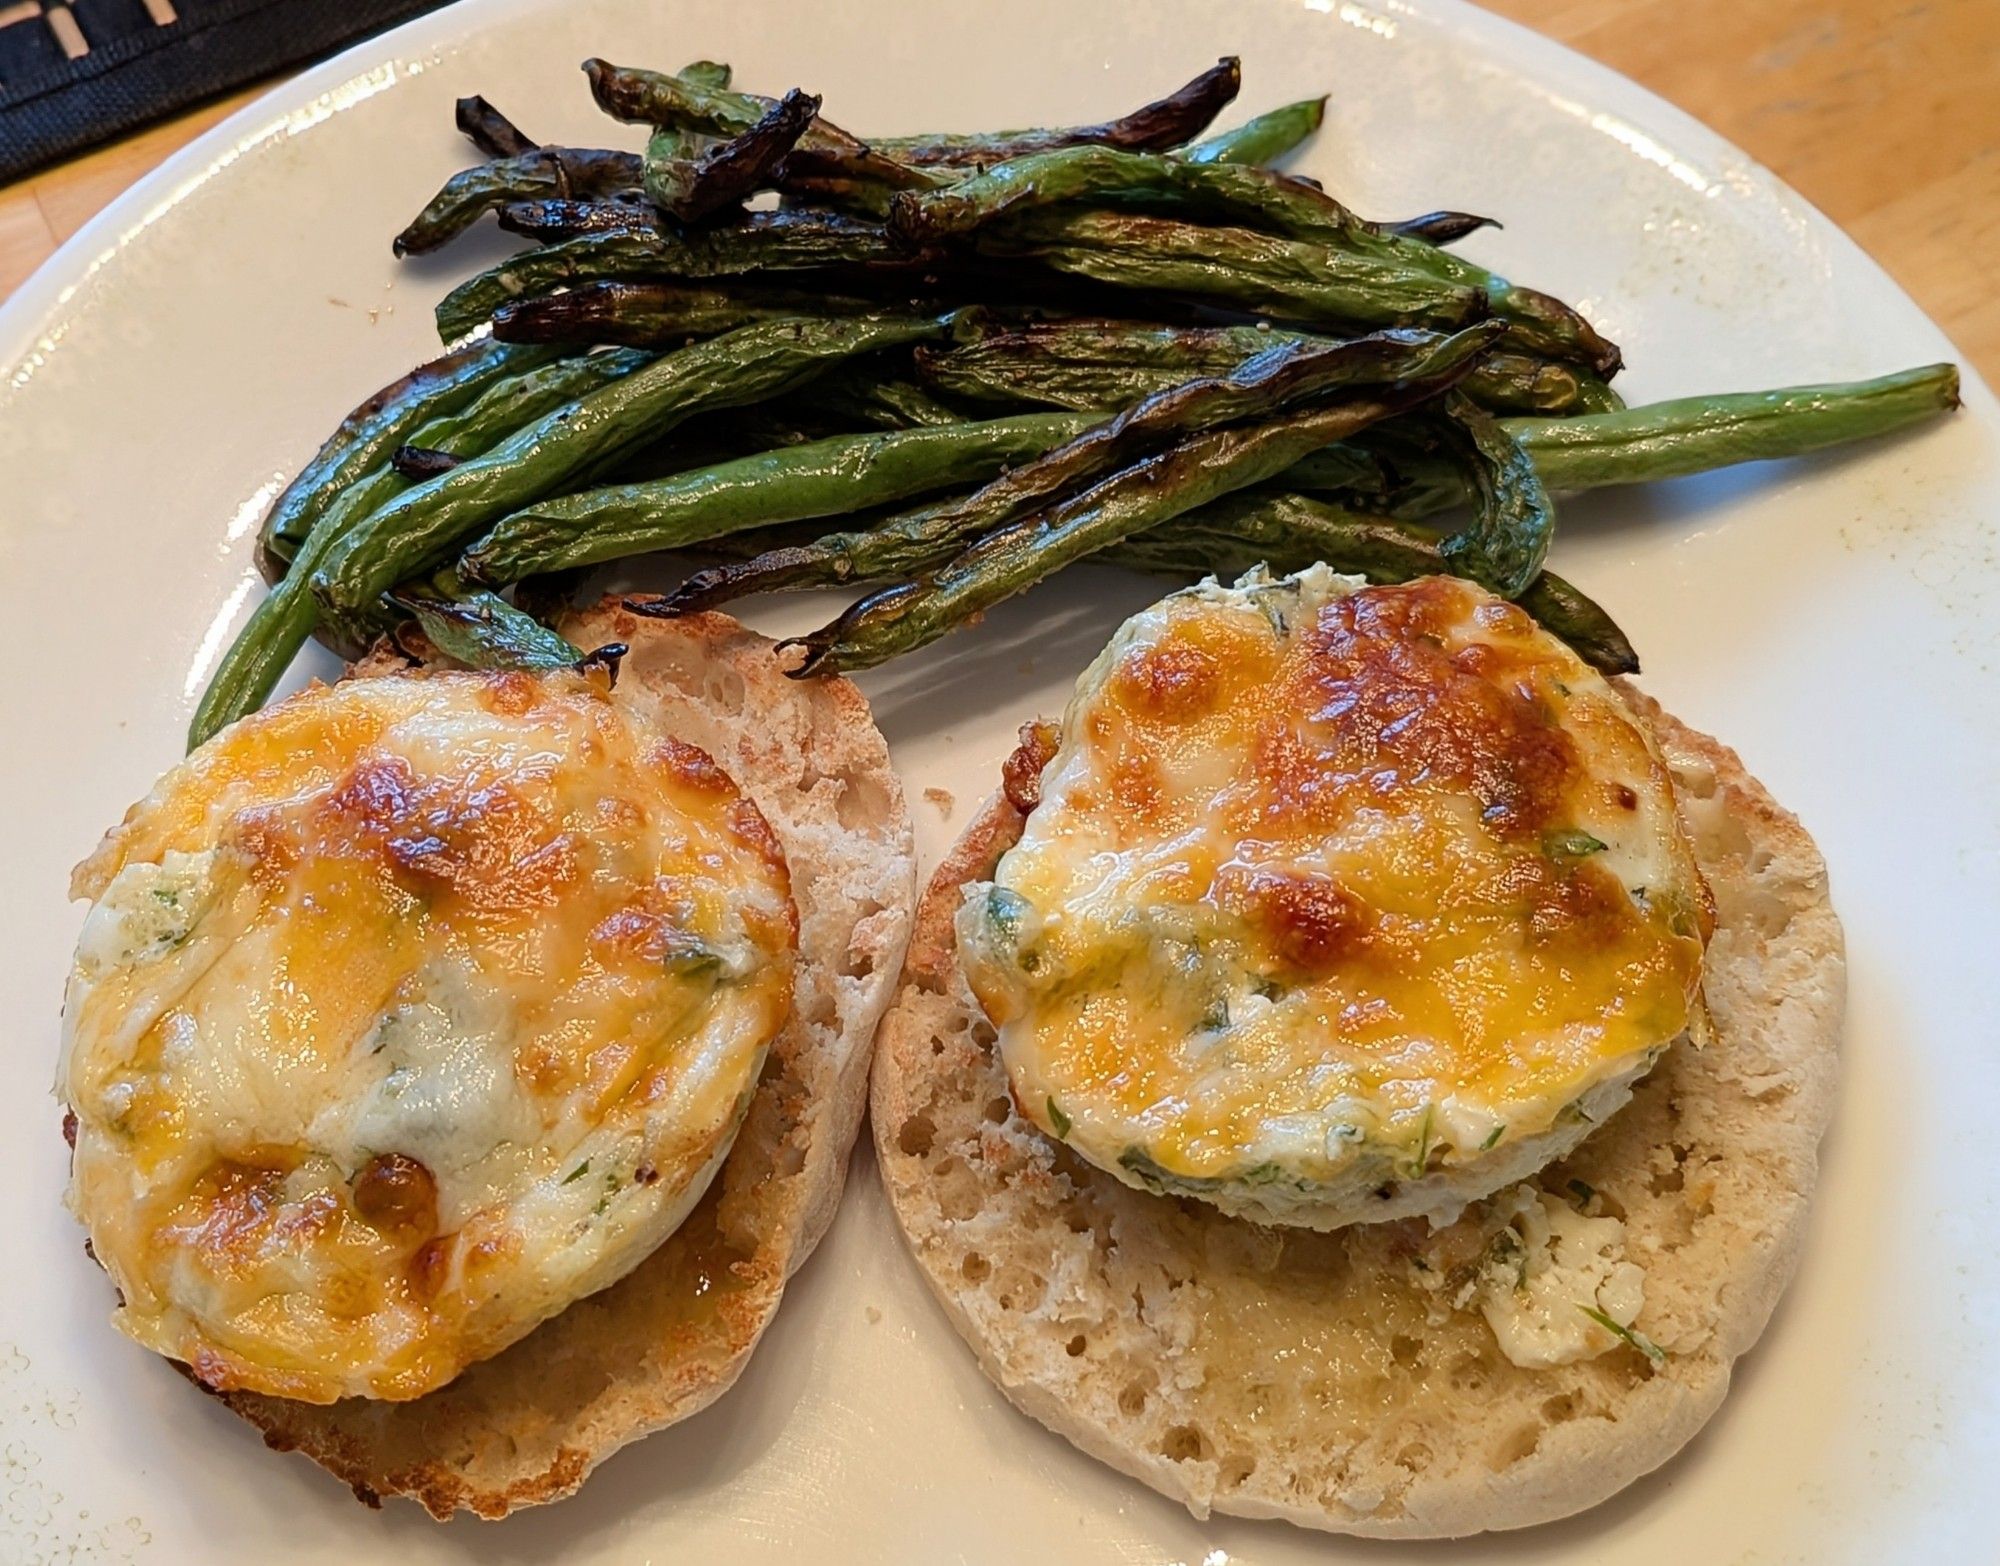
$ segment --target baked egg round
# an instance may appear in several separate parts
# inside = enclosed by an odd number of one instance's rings
[[[1259,1221],[1322,1228],[1422,1214],[1441,1220],[1563,1155],[1620,1105],[1671,1040],[1702,1025],[1700,979],[1712,908],[1652,737],[1612,686],[1518,608],[1458,578],[1376,587],[1320,566],[1280,580],[1261,572],[1176,593],[1127,622],[1080,680],[1019,840],[959,910],[958,941],[970,985],[993,1023],[1018,1107],[1044,1131],[1129,1185],[1198,1198]]]
[[[72,895],[91,899],[68,986],[58,1091],[74,1118],[70,1204],[121,1296],[116,1323],[139,1343],[186,1363],[203,1384],[313,1401],[416,1398],[630,1271],[681,1223],[726,1156],[790,1003],[797,922],[783,853],[761,814],[705,752],[661,731],[594,673],[363,677],[309,690],[232,725],[167,773],[74,875]]]

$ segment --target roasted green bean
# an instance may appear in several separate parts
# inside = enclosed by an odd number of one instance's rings
[[[437,249],[472,226],[480,216],[516,201],[592,199],[639,187],[643,172],[640,158],[629,152],[540,146],[532,151],[474,166],[452,176],[417,217],[391,242],[397,256],[425,253]]]
[[[644,165],[644,191],[658,206],[684,224],[698,223],[724,208],[737,205],[765,185],[776,166],[805,133],[819,109],[821,99],[794,89],[745,131],[694,156],[662,156],[657,145],[650,146]]]
[[[1442,210],[1387,225],[1388,231],[1402,237],[1416,239],[1435,246],[1450,244],[1483,228],[1500,226],[1494,219],[1468,213]]]
[[[1450,572],[1436,532],[1416,525],[1350,511],[1283,490],[1245,490],[1177,518],[1169,527],[1130,538],[1105,551],[1099,558],[1128,568],[1182,577],[1232,577],[1261,564],[1282,575],[1320,562],[1379,584]],[[1636,673],[1640,663],[1628,639],[1605,611],[1556,574],[1543,570],[1515,603],[1606,675]]]
[[[1863,381],[1800,386],[1758,392],[1713,394],[1566,418],[1505,418],[1498,422],[1529,456],[1545,489],[1559,493],[1685,477],[1752,461],[1785,459],[1892,433],[1947,412],[1958,406],[1958,373],[1954,365],[1938,363]],[[1401,464],[1409,482],[1393,503],[1395,514],[1413,518],[1432,515],[1469,502],[1474,496],[1463,469],[1429,451]]]
[[[1474,514],[1464,525],[1443,540],[1440,551],[1455,573],[1476,580],[1506,598],[1517,597],[1539,573],[1553,534],[1555,519],[1552,504],[1531,457],[1492,417],[1460,392],[1446,395],[1438,427],[1470,478],[1475,497]]]
[[[1286,105],[1252,118],[1244,124],[1183,149],[1180,155],[1193,162],[1268,165],[1297,147],[1321,126],[1327,99],[1324,95]]]
[[[645,157],[649,163],[657,159],[689,158],[700,154],[704,138],[697,133],[676,129],[656,127],[650,135]],[[732,73],[729,65],[699,60],[683,67],[675,74],[698,89],[720,91],[730,88]]]
[[[631,231],[666,233],[667,229],[658,211],[641,190],[596,200],[546,199],[510,202],[497,209],[497,224],[501,230],[532,240],[539,245],[550,245],[587,235]]]
[[[1529,452],[1545,484],[1552,490],[1575,490],[1685,476],[1749,461],[1786,458],[1889,433],[1958,407],[1960,377],[1954,364],[1934,364],[1868,380],[1678,399],[1575,419],[1509,419],[1502,426]]]
[[[873,305],[860,299],[781,290],[746,291],[693,285],[608,280],[588,283],[564,292],[519,299],[498,307],[492,318],[493,336],[504,341],[663,347],[757,321],[793,316],[866,313]]]
[[[1229,234],[1253,230],[1319,246],[1344,259],[1371,259],[1384,268],[1414,273],[1482,295],[1494,314],[1508,321],[1520,346],[1553,356],[1575,359],[1608,376],[1618,367],[1618,352],[1575,310],[1550,296],[1518,286],[1418,238],[1361,219],[1316,185],[1254,167],[1080,146],[994,167],[942,190],[900,193],[891,203],[887,221],[890,234],[906,245],[924,246],[979,233],[995,223],[1080,203],[1130,204],[1234,225]]]
[[[752,212],[738,225],[677,236],[650,230],[618,230],[589,234],[517,255],[456,287],[437,306],[438,331],[446,341],[460,337],[486,322],[500,306],[514,299],[599,280],[695,280],[760,272],[879,262],[897,265],[902,261],[878,225],[829,213]]]
[[[461,458],[437,448],[409,444],[398,448],[391,456],[390,465],[398,476],[411,481],[419,481],[433,477],[457,465]]]
[[[1039,493],[1030,474],[1022,482],[995,479],[992,495],[981,492],[832,534],[781,538],[762,548],[740,542],[752,535],[730,536],[726,563],[698,569],[671,592],[632,603],[636,611],[669,618],[759,593],[886,581],[944,563],[981,522],[1005,521],[1030,508]],[[1310,452],[1279,476],[1287,488],[1381,499],[1389,492],[1379,461],[1360,449],[1336,441]]]
[[[963,411],[943,401],[914,380],[894,378],[877,366],[864,364],[844,367],[821,379],[800,396],[816,414],[839,419],[864,428],[895,430],[963,424],[968,418]],[[1036,411],[1021,403],[1014,411]]]
[[[1266,327],[1173,327],[1133,321],[1074,319],[1001,323],[970,311],[949,346],[920,351],[918,362],[926,381],[945,393],[987,400],[1030,401],[1065,407],[1107,407],[1127,403],[1193,373],[1212,374],[1283,341],[1326,340]],[[1515,412],[1583,412],[1623,406],[1611,389],[1587,370],[1523,354],[1499,351],[1488,355],[1463,384],[1467,394],[1492,410]]]
[[[398,251],[431,250],[493,210],[503,227],[545,241],[460,284],[437,308],[446,341],[493,329],[378,393],[349,416],[269,511],[257,555],[276,585],[222,660],[190,731],[195,742],[264,699],[309,634],[344,652],[412,616],[441,653],[483,667],[556,668],[583,658],[525,607],[592,564],[635,552],[695,546],[732,560],[637,608],[664,615],[774,587],[890,583],[808,638],[801,673],[866,666],[921,644],[1085,555],[1176,574],[1325,562],[1381,582],[1452,571],[1514,598],[1602,670],[1635,669],[1633,650],[1602,610],[1542,567],[1554,523],[1548,492],[1643,481],[1809,451],[1901,428],[1956,405],[1957,372],[1943,364],[1870,381],[1624,407],[1608,383],[1620,354],[1578,311],[1444,249],[1490,221],[1450,210],[1388,223],[1361,218],[1313,182],[1267,170],[1322,124],[1325,99],[1294,102],[1197,142],[1241,82],[1228,58],[1169,96],[1099,125],[862,140],[822,117],[818,98],[735,92],[727,66],[698,61],[671,75],[587,61],[592,95],[612,116],[651,128],[646,155],[538,145],[482,98],[458,102],[458,126],[490,161],[455,175],[397,240]],[[760,191],[778,193],[776,210],[743,210]],[[1455,526],[1411,523],[1459,507]]]
[[[491,385],[547,362],[554,356],[547,347],[518,347],[482,341],[453,350],[382,389],[351,412],[271,506],[260,527],[259,552],[267,576],[274,581],[322,514],[332,505],[345,486],[373,468],[429,421],[474,403]]]
[[[1069,564],[1235,490],[1268,480],[1312,451],[1437,394],[1464,373],[1469,357],[1431,381],[1406,381],[1250,426],[1199,431],[1046,509],[986,533],[932,574],[866,597],[828,626],[792,642],[806,651],[794,675],[862,669],[927,644],[969,619]]]
[[[1123,213],[1043,209],[1013,217],[974,236],[981,254],[1038,259],[1053,268],[1123,289],[1156,291],[1311,324],[1337,327],[1415,325],[1444,328],[1462,325],[1488,314],[1486,297],[1479,289],[1451,283],[1401,261],[1277,237],[1245,228],[1207,227]]]
[[[345,532],[331,547],[313,580],[315,595],[336,610],[368,609],[391,587],[441,562],[473,535],[508,514],[553,494],[637,449],[697,412],[763,401],[797,387],[844,358],[942,335],[947,323],[938,320],[876,316],[834,320],[786,320],[753,324],[672,352],[525,427],[495,448],[402,493]]]
[[[1091,421],[1085,414],[1037,413],[1007,419],[835,437],[763,453],[643,483],[612,486],[552,498],[507,515],[464,552],[458,567],[469,578],[494,584],[653,551],[683,548],[745,527],[849,514],[931,491],[982,481],[1073,436]]]
[[[457,100],[455,106],[455,121],[459,131],[490,159],[510,158],[536,150],[539,144],[527,137],[503,114],[480,95],[471,95]]]
[[[590,59],[583,64],[594,97],[603,111],[625,122],[727,138],[748,132],[772,107],[774,100],[715,87],[689,78],[611,64],[601,59]],[[816,117],[798,142],[799,152],[823,154],[827,161],[814,166],[824,173],[837,169],[851,177],[874,181],[893,189],[927,188],[939,178],[874,152],[865,143],[825,119]]]
[[[876,138],[870,143],[877,151],[905,163],[917,165],[989,164],[1062,147],[1095,144],[1140,151],[1174,147],[1200,134],[1241,89],[1240,60],[1228,56],[1167,97],[1148,104],[1116,120],[1089,126],[966,134],[939,134]]]
[[[967,497],[913,512],[864,531],[846,533],[702,572],[644,610],[669,616],[751,593],[791,587],[886,579],[941,566],[975,541],[1172,440],[1247,418],[1267,417],[1292,403],[1357,385],[1405,382],[1435,387],[1462,376],[1500,329],[1489,324],[1447,339],[1403,331],[1336,344],[1283,343],[1220,377],[1197,379],[1163,390]],[[1330,437],[1300,454],[1319,456],[1333,445]]]
[[[509,372],[485,385],[467,405],[439,411],[407,431],[399,445],[409,445],[465,457],[487,450],[528,422],[630,372],[651,358],[646,352],[626,351],[598,354],[578,354],[537,364],[534,356],[517,355],[507,361]],[[299,511],[272,518],[269,548],[274,559],[288,562],[296,557],[321,516],[356,519],[401,489],[388,462],[393,453],[381,454],[379,442],[371,442],[384,461],[361,472],[357,464],[320,488],[321,505],[308,515]]]
[[[1165,154],[1131,153],[1104,146],[1076,146],[1019,158],[984,169],[943,188],[899,194],[892,203],[887,225],[892,236],[916,249],[965,237],[1010,215],[1057,207],[1133,205],[1164,208],[1169,215],[1259,229],[1293,239],[1345,245],[1370,234],[1372,227],[1316,186],[1248,164],[1206,161]]]
[[[576,667],[585,655],[561,636],[496,593],[465,585],[454,571],[443,570],[421,584],[410,584],[388,595],[390,605],[412,616],[433,646],[452,659],[471,668],[536,671]]]
[[[683,66],[676,74],[683,80],[705,89],[716,91],[724,91],[730,89],[733,72],[728,63],[705,60],[698,60]]]
[[[315,573],[351,530],[411,485],[386,464],[321,490],[322,502],[286,573],[259,604],[220,660],[191,722],[189,744],[195,747],[228,723],[261,705],[305,642],[321,627],[326,614],[312,587]],[[488,448],[500,439],[499,420],[511,432],[527,411],[566,406],[581,393],[604,386],[650,360],[650,356],[632,349],[560,361],[492,385],[470,410],[420,426],[416,437],[431,448],[455,442],[468,451]],[[364,626],[374,625],[376,603],[363,601],[349,616]],[[351,636],[343,636],[342,651],[357,651]]]

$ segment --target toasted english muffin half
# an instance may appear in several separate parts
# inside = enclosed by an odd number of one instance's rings
[[[1133,1190],[1037,1129],[1015,1106],[990,1025],[960,971],[953,925],[966,884],[985,879],[1021,833],[1024,816],[1004,791],[989,802],[932,880],[920,907],[900,992],[878,1035],[871,1115],[882,1176],[903,1235],[950,1320],[1010,1401],[1087,1452],[1190,1507],[1372,1537],[1451,1537],[1550,1521],[1596,1504],[1669,1459],[1720,1406],[1736,1359],[1756,1342],[1794,1270],[1834,1095],[1844,992],[1843,939],[1814,842],[1727,750],[1624,686],[1632,710],[1651,723],[1717,909],[1704,986],[1715,1037],[1699,1048],[1683,1040],[1634,1088],[1631,1103],[1566,1157],[1435,1231],[1419,1218],[1322,1232],[1262,1227],[1198,1201]],[[1584,1278],[1605,1307],[1628,1265],[1643,1271],[1643,1304],[1624,1326],[1603,1310],[1582,1318],[1586,1356],[1550,1364],[1525,1311],[1544,1279]]]
[[[352,1487],[366,1504],[407,1495],[442,1520],[463,1509],[486,1519],[572,1494],[598,1463],[629,1442],[700,1412],[733,1384],[776,1310],[788,1280],[831,1224],[865,1108],[871,1038],[889,998],[911,926],[915,887],[911,830],[900,785],[863,696],[845,679],[797,682],[784,678],[770,641],[717,612],[671,621],[638,619],[610,598],[559,626],[580,647],[627,643],[616,698],[651,708],[656,727],[704,750],[761,809],[787,859],[800,923],[792,1005],[726,1162],[694,1212],[646,1259],[614,1285],[577,1301],[499,1355],[476,1363],[446,1386],[406,1403],[354,1398],[322,1406],[241,1391],[217,1394],[278,1449],[302,1452]],[[354,671],[383,674],[410,662],[385,647]]]

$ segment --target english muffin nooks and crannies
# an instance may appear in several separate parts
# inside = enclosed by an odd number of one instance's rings
[[[1130,620],[1082,678],[1019,841],[966,897],[957,928],[971,986],[995,1025],[1016,1100],[1041,1129],[1128,1184],[1202,1198],[1233,1214],[1324,1229],[1424,1212],[1443,1218],[1566,1153],[1629,1097],[1632,1085],[1700,1014],[1700,974],[1711,909],[1660,757],[1615,690],[1520,610],[1456,578],[1375,589],[1319,566],[1296,577],[1189,588]]]
[[[1094,1456],[1191,1507],[1376,1537],[1443,1537],[1536,1524],[1593,1506],[1673,1456],[1714,1412],[1795,1268],[1833,1096],[1844,985],[1841,934],[1814,843],[1724,748],[1675,722],[1629,685],[1598,682],[1476,589],[1446,581],[1367,589],[1309,572],[1282,597],[1265,578],[1178,595],[1130,624],[1083,680],[1064,732],[1031,724],[995,796],[939,869],[920,906],[901,991],[879,1035],[871,1098],[877,1155],[899,1228],[946,1313],[1008,1399]],[[1333,944],[1342,961],[1317,968],[1220,873],[1231,864],[1355,879],[1307,929],[1440,933],[1466,969],[1428,961],[1423,947]],[[1438,1113],[1421,1173],[1392,1127],[1413,1088],[1478,1097],[1502,1132],[1490,1150]],[[1345,1157],[1390,1164],[1377,1207],[1421,1214],[1375,1223],[1354,1190],[1318,1177],[1319,1129],[1354,1123]],[[1159,1028],[1123,998],[1104,1002],[1131,1040],[1122,1075],[1085,1002],[1129,989],[1168,1014]],[[1468,700],[1512,719],[1446,730],[1441,710]],[[1542,967],[1541,941],[1570,954],[1571,991]],[[1312,1097],[1316,1045],[1333,1081],[1364,1086]],[[1287,818],[1296,804],[1322,809],[1323,843]],[[1364,1032],[1391,1005],[1422,1028]],[[1312,1025],[1274,1026],[1303,987]],[[1320,761],[1260,770],[1263,753]],[[1577,1128],[1562,1103],[1608,1120]],[[1492,983],[1452,988],[1491,962]],[[1523,1164],[1481,1163],[1512,1144]]]
[[[187,1363],[206,1385],[326,1402],[345,1396],[415,1398],[627,1272],[683,1220],[729,1149],[771,1041],[789,1010],[797,917],[772,829],[710,757],[614,704],[601,676],[459,673],[355,680],[311,691],[237,723],[170,772],[78,873],[75,891],[93,899],[70,984],[61,1092],[77,1117],[71,1200],[124,1299],[115,1319],[137,1341]]]

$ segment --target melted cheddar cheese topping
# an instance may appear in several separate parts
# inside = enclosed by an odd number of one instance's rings
[[[1365,1215],[1356,1196],[1493,1163],[1498,1185],[1514,1145],[1604,1101],[1592,1090],[1635,1076],[1695,1018],[1710,907],[1660,757],[1616,691],[1519,609],[1454,578],[1374,588],[1318,567],[1297,577],[1190,588],[1130,620],[1082,679],[1019,842],[968,896],[958,925],[970,983],[994,1023],[1019,1105],[1044,1129],[1131,1184],[1222,1199],[1266,1188],[1248,1208],[1264,1218],[1327,1227]]]
[[[319,1401],[420,1396],[636,1266],[684,1218],[728,1150],[790,999],[796,919],[784,860],[764,819],[704,752],[657,731],[594,678],[565,672],[360,679],[310,690],[231,726],[170,771],[77,872],[72,893],[91,900],[67,994],[60,1092],[76,1118],[70,1202],[122,1296],[117,1322],[140,1343],[185,1362],[206,1385]]]

